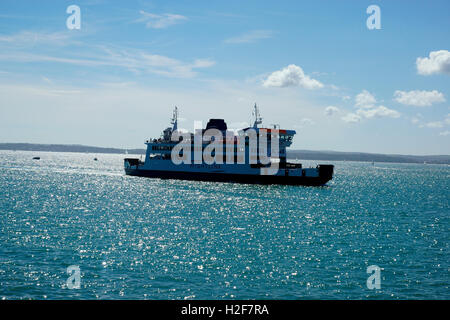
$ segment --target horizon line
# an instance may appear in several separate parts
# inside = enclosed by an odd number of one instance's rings
[[[53,146],[63,146],[68,147],[72,146],[92,148],[107,149],[113,149],[126,151],[127,150],[144,150],[145,152],[145,147],[114,147],[96,146],[81,144],[74,144],[54,143],[42,143],[20,142],[0,142],[0,146],[5,145],[30,145]],[[383,153],[355,151],[348,151],[326,150],[320,150],[298,149],[289,149],[286,151],[302,151],[324,153],[328,152],[339,153],[346,153],[361,154],[374,155],[397,156],[425,157],[437,157],[441,156],[446,157],[450,157],[450,154],[431,154],[421,155],[413,154],[387,153]],[[14,150],[9,148],[3,149],[0,148],[0,150]],[[32,150],[18,150],[21,151],[34,151]],[[53,150],[49,152],[54,152]]]

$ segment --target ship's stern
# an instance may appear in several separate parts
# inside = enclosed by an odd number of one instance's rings
[[[334,165],[324,164],[320,164],[316,167],[319,171],[319,178],[321,182],[321,184],[325,184],[326,183],[332,179],[334,170]]]

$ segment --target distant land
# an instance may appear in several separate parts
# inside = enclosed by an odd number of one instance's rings
[[[367,153],[355,152],[320,151],[300,150],[287,150],[287,157],[291,159],[314,160],[330,160],[347,161],[378,162],[408,163],[423,163],[425,162],[429,164],[450,164],[450,155],[426,155],[422,156],[412,155],[388,154]]]
[[[382,162],[405,163],[416,163],[443,164],[450,164],[450,155],[426,155],[422,156],[412,155],[386,154],[351,152],[323,151],[299,150],[287,150],[288,159],[310,160],[361,161],[366,162]],[[46,144],[16,143],[0,143],[0,150],[32,151],[55,152],[68,152],[91,153],[106,153],[125,154],[126,151],[130,154],[145,154],[145,149],[132,149],[112,148],[78,145]]]
[[[58,152],[67,152],[90,153],[112,153],[125,154],[126,151],[130,154],[145,154],[145,149],[128,149],[112,148],[78,145],[49,144],[42,144],[20,143],[0,143],[0,150],[28,151]]]

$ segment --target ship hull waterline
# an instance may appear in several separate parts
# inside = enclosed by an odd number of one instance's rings
[[[187,180],[217,182],[225,182],[251,184],[269,184],[288,185],[311,186],[323,186],[332,179],[332,171],[328,170],[325,174],[321,174],[317,177],[290,176],[268,175],[233,174],[225,173],[188,172],[178,171],[173,171],[151,170],[125,168],[125,175],[144,177],[151,178],[170,179]]]

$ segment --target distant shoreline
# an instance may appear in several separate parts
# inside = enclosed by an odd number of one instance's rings
[[[411,155],[398,155],[354,152],[322,151],[300,150],[288,150],[287,155],[289,159],[310,160],[339,161],[383,162],[400,163],[418,163],[439,164],[450,164],[450,155],[427,155],[423,156]],[[146,149],[135,149],[113,148],[78,145],[50,144],[14,143],[0,143],[0,150],[48,152],[65,152],[88,153],[126,154],[126,152],[136,155],[145,154]]]

